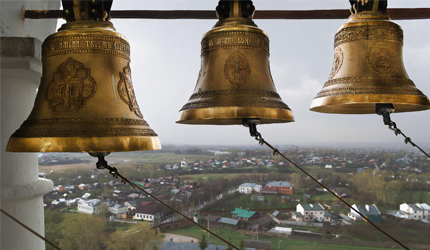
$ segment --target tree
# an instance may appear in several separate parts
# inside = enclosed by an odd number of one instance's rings
[[[79,213],[80,214],[67,214],[67,215],[63,222],[63,227],[61,231],[63,238],[59,242],[59,247],[64,250],[96,250],[101,249],[105,241],[105,238],[102,233],[104,227],[106,223],[105,220],[91,215]]]
[[[239,248],[240,250],[244,250],[245,249],[244,245],[244,241],[242,238],[239,244]]]
[[[145,222],[135,224],[127,231],[120,229],[113,233],[109,242],[106,249],[109,250],[138,250],[155,249],[153,250],[161,249],[161,237],[158,235],[156,230],[152,229],[149,224]]]
[[[233,247],[230,245],[229,244],[225,250],[233,250]],[[231,236],[229,236],[229,238],[228,242],[232,243]]]
[[[303,181],[302,175],[298,173],[293,173],[291,176],[291,183],[292,181],[294,188],[294,192],[295,190],[296,194],[301,185]]]
[[[58,242],[62,237],[61,233],[61,229],[62,223],[64,219],[64,214],[56,210],[46,209],[45,212],[45,238],[56,244],[58,244]],[[53,249],[52,246],[51,246],[47,244],[45,249],[49,250]]]
[[[205,234],[202,234],[202,238],[200,242],[199,241],[199,246],[200,250],[204,250],[208,247],[208,243],[207,238]]]

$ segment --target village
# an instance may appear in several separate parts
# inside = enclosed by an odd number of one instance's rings
[[[117,168],[147,192],[142,192],[110,176],[108,172],[96,169],[71,169],[58,173],[54,171],[39,173],[41,177],[51,178],[56,185],[53,191],[43,197],[46,209],[70,213],[98,214],[109,221],[128,223],[146,221],[163,231],[189,228],[192,224],[184,223],[184,219],[152,198],[154,196],[206,227],[246,232],[254,236],[260,234],[310,240],[352,241],[351,232],[343,233],[342,227],[358,228],[368,221],[389,226],[405,220],[414,227],[430,224],[430,170],[430,160],[419,154],[408,151],[355,149],[302,149],[287,147],[285,153],[302,165],[326,187],[362,214],[364,218],[343,204],[325,189],[297,170],[290,164],[264,150],[236,149],[185,150],[166,152],[166,159],[177,158],[177,162],[172,161],[147,163],[141,168],[136,160],[119,161]],[[65,156],[50,160],[43,155],[38,158],[45,163],[54,160],[61,161]],[[246,243],[248,248],[260,243],[254,241]],[[271,243],[260,249],[274,249]],[[67,155],[67,163],[75,156]],[[416,244],[428,244],[424,239]],[[384,244],[387,240],[375,244]]]

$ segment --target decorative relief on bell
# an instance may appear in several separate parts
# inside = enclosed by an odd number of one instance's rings
[[[369,50],[367,57],[368,58],[368,62],[371,68],[375,71],[381,74],[388,75],[389,75],[393,74],[394,68],[393,70],[394,64],[393,56],[394,51],[393,50],[389,44],[383,41],[379,41],[381,42],[377,42],[370,47]]]
[[[86,103],[96,92],[96,81],[90,76],[91,69],[85,68],[83,64],[69,57],[66,62],[62,63],[52,75],[52,80],[49,84],[47,89],[46,96],[49,106],[53,113],[58,114],[69,114],[77,112],[83,107],[85,107]]]
[[[385,26],[381,25],[373,26],[368,25],[366,26],[357,26],[347,27],[343,28],[336,33],[335,38],[335,45],[334,43],[335,48],[342,44],[349,42],[364,40],[380,40],[400,42],[403,45],[403,31],[395,26]]]
[[[333,64],[331,72],[328,79],[331,80],[339,71],[343,63],[343,59],[344,57],[342,49],[339,47],[338,46],[335,50],[335,52]]]
[[[143,115],[142,115],[137,102],[134,91],[131,76],[131,70],[129,62],[123,69],[123,72],[120,72],[120,80],[118,84],[118,92],[121,98],[129,107],[131,111],[135,113],[138,117],[143,118]]]
[[[236,52],[231,55],[230,56],[227,60],[224,67],[224,74],[227,82],[231,85],[236,88],[247,84],[249,80],[249,78],[251,74],[251,70],[248,59],[247,59],[245,55],[244,55],[239,52]]]

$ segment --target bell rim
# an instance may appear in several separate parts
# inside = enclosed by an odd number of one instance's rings
[[[39,153],[48,152],[89,152],[93,153],[102,152],[115,152],[138,151],[144,151],[159,150],[162,148],[158,136],[125,136],[103,137],[39,137],[35,138],[27,137],[15,137],[11,136],[6,147],[6,152],[41,152]]]
[[[311,103],[310,111],[322,113],[339,114],[375,114],[375,104],[380,103],[391,103],[394,105],[395,109],[394,113],[412,112],[419,111],[424,111],[430,109],[430,101],[426,96],[406,95],[378,94],[363,94],[359,95],[344,95],[315,98]],[[349,100],[345,101],[347,97]]]
[[[180,111],[177,118],[176,123],[194,125],[242,125],[242,118],[253,118],[260,119],[260,124],[283,123],[295,122],[293,112],[287,109],[279,109],[259,107],[214,107],[212,108],[204,108]],[[257,114],[264,114],[262,115],[255,115]]]

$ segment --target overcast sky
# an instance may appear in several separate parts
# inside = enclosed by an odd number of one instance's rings
[[[333,42],[335,33],[347,20],[258,20],[254,22],[269,35],[271,72],[278,92],[285,103],[292,109],[296,121],[292,123],[262,125],[258,128],[266,140],[274,144],[319,145],[338,143],[351,146],[366,143],[381,143],[391,147],[404,144],[402,138],[398,137],[383,124],[382,117],[375,115],[346,115],[324,114],[309,111],[311,101],[322,88],[331,70],[333,58]],[[188,100],[194,89],[200,67],[200,43],[203,34],[212,28],[217,20],[156,20],[134,19],[112,19],[115,29],[126,36],[131,45],[131,62],[133,82],[139,105],[145,119],[158,134],[162,144],[221,145],[255,145],[256,141],[250,137],[247,129],[240,126],[184,125],[175,123],[178,112]],[[407,71],[410,77],[421,91],[430,97],[430,19],[416,21],[394,21],[403,28],[405,36],[404,60]],[[218,0],[171,1],[161,0],[141,0],[137,1],[115,0],[112,10],[178,10],[182,9],[215,10]],[[350,5],[348,0],[253,0],[256,10],[340,9],[348,9]],[[399,128],[414,140],[421,143],[429,143],[430,111],[417,112],[392,115],[392,120],[396,122]],[[430,8],[430,1],[416,0],[389,0],[389,8]]]

